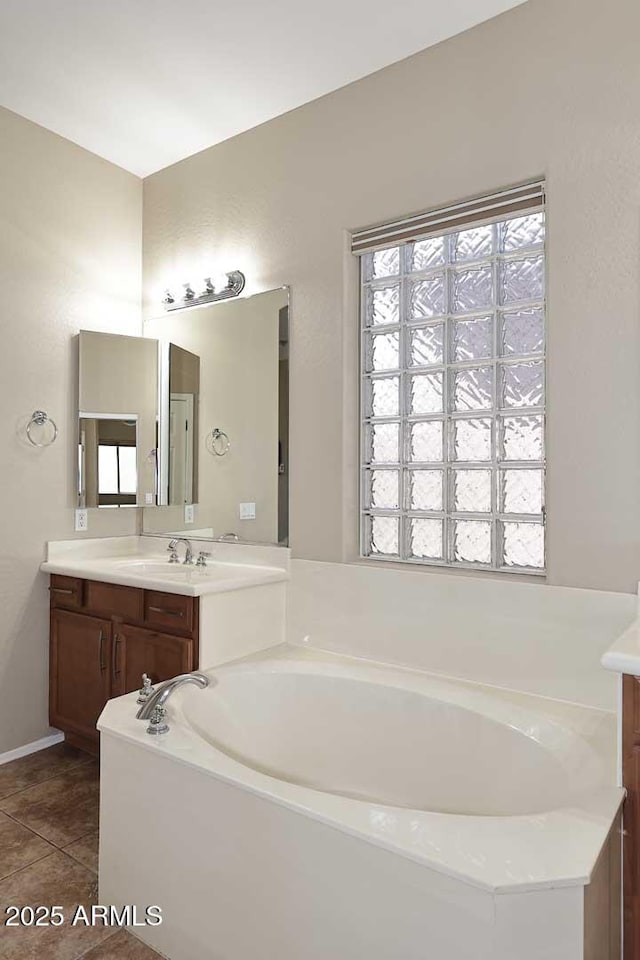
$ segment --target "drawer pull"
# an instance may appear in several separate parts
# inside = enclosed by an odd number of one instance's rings
[[[148,611],[151,612],[169,616],[184,617],[184,611],[174,610],[166,608],[151,605],[148,607]]]
[[[51,592],[57,593],[65,595],[74,595],[76,592],[76,590],[71,588],[51,587]]]
[[[99,635],[99,651],[100,671],[103,672],[106,668],[105,645],[105,639],[103,631],[101,627]]]

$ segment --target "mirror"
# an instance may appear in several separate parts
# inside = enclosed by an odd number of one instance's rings
[[[288,544],[288,483],[289,461],[288,429],[289,329],[289,288],[281,288],[245,298],[173,312],[144,322],[144,336],[161,342],[161,414],[159,420],[159,508],[143,511],[143,532],[218,538],[225,536],[253,542]],[[190,463],[194,472],[190,487]]]
[[[82,331],[79,335],[79,419],[78,442],[78,506],[83,507],[130,507],[156,503],[156,418],[158,387],[158,343],[149,339]]]

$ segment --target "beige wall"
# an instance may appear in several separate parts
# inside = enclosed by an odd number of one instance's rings
[[[144,191],[144,281],[147,316],[155,312],[165,284],[206,276],[210,270],[242,268],[254,289],[292,285],[291,444],[291,540],[296,556],[323,559],[347,558],[355,551],[357,471],[357,330],[354,269],[345,251],[345,231],[546,174],[549,191],[548,565],[550,582],[631,591],[640,575],[640,250],[640,6],[633,0],[530,0],[526,4],[467,33],[147,178]]]
[[[195,528],[212,528],[216,537],[232,532],[246,540],[272,543],[278,540],[278,440],[279,310],[289,302],[287,290],[279,290],[187,312],[164,315],[144,323],[145,335],[170,341],[200,356],[199,430],[198,434],[199,494],[194,516]],[[151,532],[184,529],[184,510],[178,506],[144,511],[144,530]],[[222,458],[210,455],[205,444],[206,436],[216,426],[228,434],[231,444],[228,454]],[[239,502],[256,503],[256,520],[239,520]]]
[[[2,347],[0,351],[0,383],[2,388],[0,501],[0,753],[47,734],[48,628],[48,579],[38,571],[46,540],[73,537],[77,407],[77,337],[80,328],[131,334],[140,334],[141,183],[136,178],[10,112],[0,109],[0,300]],[[38,451],[25,441],[24,427],[32,410],[43,408],[57,421],[60,431],[56,445]],[[96,511],[91,511],[89,535],[135,533],[137,511]]]

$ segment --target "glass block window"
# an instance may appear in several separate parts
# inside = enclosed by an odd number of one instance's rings
[[[362,552],[365,557],[450,566],[541,573],[545,565],[544,494],[545,337],[545,220],[543,210],[361,254],[362,370]]]

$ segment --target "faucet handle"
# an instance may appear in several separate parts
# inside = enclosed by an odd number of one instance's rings
[[[206,567],[206,560],[212,556],[211,551],[199,551],[198,558],[196,562],[196,566],[201,567]]]
[[[177,541],[172,539],[166,549],[170,554],[168,563],[178,563],[179,559],[177,551]]]
[[[167,733],[170,729],[168,724],[165,721],[166,711],[164,707],[159,704],[157,704],[152,712],[146,732],[150,735],[159,735]]]
[[[142,687],[140,688],[138,697],[136,701],[138,705],[143,705],[149,697],[154,691],[151,679],[146,673],[143,673],[142,678]]]

